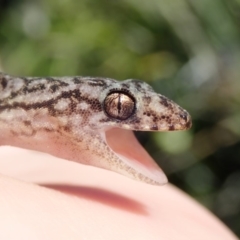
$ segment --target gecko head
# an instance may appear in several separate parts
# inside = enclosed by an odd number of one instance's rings
[[[98,123],[99,129],[93,129],[94,133],[99,130],[102,139],[108,147],[104,154],[105,157],[109,155],[109,159],[114,159],[110,165],[109,161],[95,164],[102,167],[141,181],[156,185],[161,185],[166,183],[167,179],[164,173],[138,142],[132,131],[126,131],[128,130],[151,131],[165,131],[184,130],[191,127],[191,119],[189,114],[183,109],[175,103],[166,97],[153,91],[153,90],[148,84],[135,80],[128,80],[121,82],[115,82],[111,84],[100,93],[100,97],[103,111],[99,114]]]
[[[155,92],[148,84],[134,79],[130,79],[119,83],[118,86],[108,89],[102,94],[105,94],[103,102],[103,108],[106,116],[103,120],[107,125],[119,127],[127,129],[142,131],[172,131],[189,129],[192,125],[189,113],[171,100],[164,96]]]

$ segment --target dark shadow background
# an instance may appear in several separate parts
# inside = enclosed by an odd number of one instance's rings
[[[100,0],[15,0],[0,1],[0,69],[13,75],[53,76],[74,75],[104,76],[118,79],[137,78],[145,81],[152,85],[156,91],[168,96],[190,112],[193,119],[193,126],[190,131],[167,133],[136,133],[140,140],[154,158],[162,167],[167,174],[171,182],[192,196],[212,211],[240,237],[240,27],[240,0],[234,0],[161,0],[142,1],[138,0],[118,0],[114,1]]]

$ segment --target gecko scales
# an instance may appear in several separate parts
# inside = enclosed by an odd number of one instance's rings
[[[10,145],[45,152],[66,159],[110,170],[150,184],[160,185],[166,182],[166,177],[157,165],[140,146],[130,130],[149,131],[165,131],[184,130],[191,127],[191,119],[189,113],[166,97],[157,93],[146,83],[133,79],[122,81],[106,78],[80,77],[14,77],[0,72],[0,145]]]

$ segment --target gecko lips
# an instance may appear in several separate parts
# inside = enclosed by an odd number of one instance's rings
[[[155,185],[163,185],[167,183],[167,178],[165,174],[140,144],[134,135],[132,131],[116,128],[112,128],[105,132],[106,142],[111,149],[118,157],[123,163],[123,167],[122,171],[118,169],[117,172],[121,173],[131,178]]]

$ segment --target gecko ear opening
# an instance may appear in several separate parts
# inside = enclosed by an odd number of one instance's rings
[[[108,145],[115,154],[124,162],[126,166],[129,166],[136,170],[136,172],[140,173],[145,176],[162,185],[168,182],[166,176],[162,170],[150,156],[141,145],[136,138],[132,131],[118,128],[111,128],[105,132],[106,141]]]

